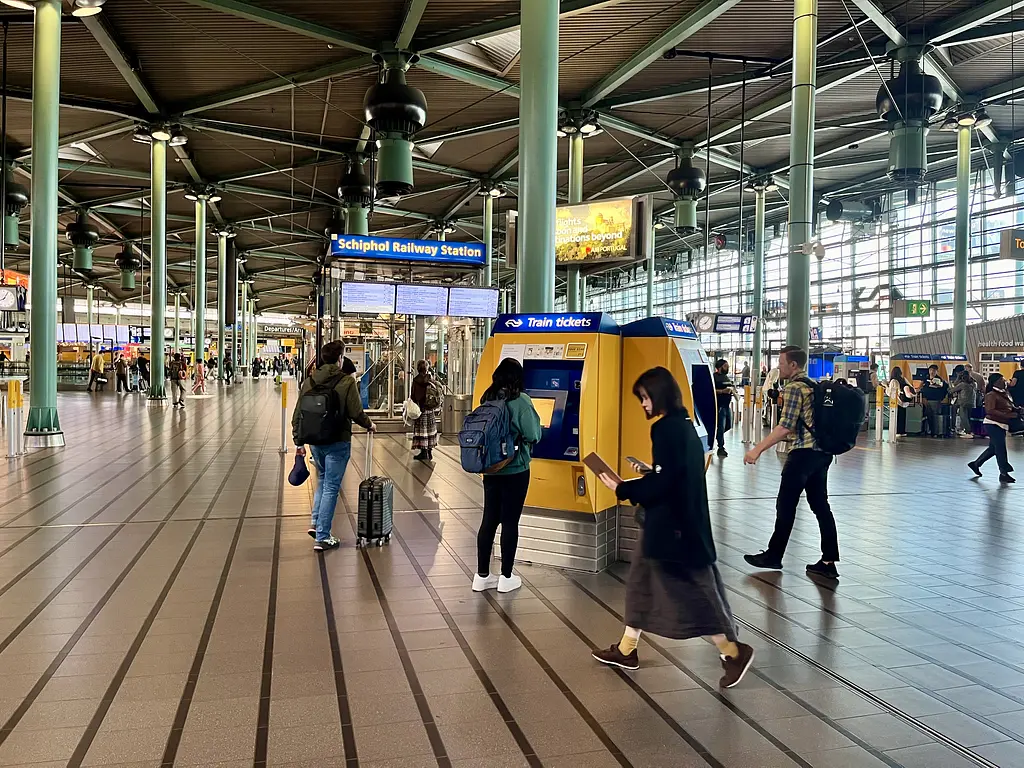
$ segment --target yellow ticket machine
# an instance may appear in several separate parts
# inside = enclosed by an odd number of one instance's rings
[[[619,328],[607,314],[599,313],[502,315],[498,318],[483,351],[475,383],[474,402],[479,402],[495,368],[505,357],[519,360],[524,368],[525,387],[542,419],[543,437],[533,449],[530,486],[521,523],[518,556],[519,560],[595,572],[603,570],[616,559],[616,497],[582,464],[582,458],[594,451],[612,463],[619,454],[620,373],[621,365]]]
[[[620,474],[625,480],[637,476],[626,457],[635,457],[647,463],[651,462],[650,424],[632,389],[637,378],[648,369],[660,366],[670,371],[680,386],[684,404],[703,443],[709,461],[714,444],[717,425],[717,404],[711,362],[701,344],[693,326],[689,321],[658,317],[650,317],[633,322],[621,327],[622,365]],[[631,513],[624,508],[619,516],[618,533],[618,559],[629,560],[636,537],[636,527]]]

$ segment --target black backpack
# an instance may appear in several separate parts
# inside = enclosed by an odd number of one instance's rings
[[[341,375],[321,384],[314,383],[310,389],[299,397],[299,413],[298,444],[307,445],[324,445],[338,442],[345,417],[340,395],[336,389],[345,375]]]
[[[867,402],[865,393],[841,380],[827,380],[817,383],[801,377],[800,382],[810,387],[813,394],[814,428],[805,425],[811,432],[819,448],[823,451],[832,455],[838,455],[848,452],[855,446],[857,438],[865,423]]]

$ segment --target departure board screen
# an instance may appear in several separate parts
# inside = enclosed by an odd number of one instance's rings
[[[342,313],[366,314],[393,314],[395,310],[396,292],[394,284],[365,282],[343,282],[342,287],[341,309]]]
[[[497,317],[498,297],[498,289],[482,288],[469,288],[451,287],[449,293],[448,315],[455,317],[466,317],[489,318]]]
[[[447,314],[448,298],[448,288],[442,286],[399,284],[397,288],[396,301],[396,313],[423,316],[443,316]]]

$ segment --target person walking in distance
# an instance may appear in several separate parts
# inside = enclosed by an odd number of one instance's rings
[[[1006,443],[1011,423],[1020,419],[1021,409],[1013,404],[1008,394],[1006,381],[1000,373],[994,373],[989,376],[985,397],[985,416],[983,424],[989,438],[989,445],[976,460],[968,463],[968,467],[979,477],[983,475],[979,467],[995,455],[1000,473],[999,482],[1008,484],[1015,483],[1015,479],[1009,474],[1014,470],[1008,460]]]
[[[148,360],[145,356],[140,354],[136,360],[139,382],[139,391],[144,392],[148,390],[150,386],[150,365]]]
[[[196,360],[194,375],[194,382],[192,390],[192,394],[206,394],[206,366],[201,355]]]
[[[232,384],[234,379],[234,367],[230,353],[226,353],[224,356],[224,377],[226,384]]]
[[[718,650],[725,673],[719,683],[725,689],[739,684],[754,659],[754,648],[738,641],[736,625],[726,598],[724,584],[715,564],[717,557],[712,534],[705,476],[704,446],[686,410],[678,384],[667,369],[658,366],[640,375],[632,389],[649,420],[658,419],[651,425],[652,467],[631,461],[641,477],[623,482],[616,474],[602,473],[598,478],[620,498],[638,506],[637,518],[640,528],[627,580],[625,620],[626,626],[621,640],[607,649],[594,650],[591,655],[601,663],[627,669],[639,668],[637,645],[642,631],[674,639],[710,636]]]
[[[127,392],[131,392],[128,376],[129,367],[127,359],[122,354],[118,354],[114,367],[116,379],[116,392],[121,393],[122,391]]]
[[[98,390],[102,390],[103,380],[104,382],[105,365],[103,355],[98,351],[93,354],[90,366],[90,370],[89,381],[87,385],[87,391],[92,392],[95,385]]]
[[[715,364],[714,381],[717,405],[717,428],[716,432],[718,445],[717,456],[723,458],[728,456],[724,443],[725,435],[732,427],[732,415],[731,404],[736,390],[729,376],[729,362],[724,359],[718,359]]]
[[[438,401],[438,390],[430,375],[427,362],[421,359],[417,364],[417,376],[413,379],[410,398],[420,409],[420,415],[413,424],[413,436],[412,449],[420,451],[414,458],[419,461],[431,461],[433,448],[437,445],[438,440],[437,436],[436,409],[441,405]]]
[[[305,456],[307,443],[317,475],[317,480],[311,513],[311,523],[307,532],[314,540],[313,551],[320,552],[340,546],[340,542],[332,533],[332,524],[344,474],[351,456],[352,425],[353,421],[372,433],[377,428],[362,409],[358,386],[353,376],[357,369],[351,360],[341,357],[345,346],[340,340],[324,344],[320,352],[320,366],[302,382],[292,418],[293,441],[298,455]],[[329,412],[325,418],[317,423],[330,434],[317,434],[314,439],[309,433],[316,425],[311,421],[307,424],[303,412],[304,397],[325,395]]]
[[[478,592],[496,588],[500,592],[512,592],[522,585],[520,575],[512,573],[518,542],[519,524],[530,483],[531,448],[539,442],[543,434],[540,418],[529,396],[524,391],[524,375],[522,366],[516,359],[504,358],[492,373],[492,382],[482,396],[482,402],[504,400],[509,412],[510,431],[517,447],[512,460],[496,473],[483,475],[484,502],[483,515],[477,537],[478,570],[473,580],[472,590]],[[489,573],[494,540],[500,523],[502,530],[500,543],[501,557],[501,577]]]
[[[828,470],[834,456],[821,450],[814,436],[814,392],[805,372],[808,356],[806,350],[793,345],[782,348],[779,359],[779,372],[785,386],[781,394],[783,405],[778,425],[763,439],[745,454],[745,464],[755,464],[764,452],[781,441],[793,438],[783,471],[776,503],[776,524],[767,551],[743,557],[749,564],[762,569],[782,569],[782,561],[795,521],[797,506],[801,495],[805,493],[810,507],[817,519],[821,538],[822,558],[816,563],[807,565],[806,572],[837,580],[839,576],[835,563],[839,561],[839,550],[836,526],[827,493]]]
[[[172,405],[177,408],[184,409],[186,392],[184,383],[187,378],[187,363],[181,353],[174,353],[171,358],[168,370],[168,376],[172,397]]]

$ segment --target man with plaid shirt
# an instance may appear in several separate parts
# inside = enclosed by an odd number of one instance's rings
[[[783,410],[777,426],[745,455],[745,464],[755,464],[762,453],[779,442],[790,439],[790,449],[784,466],[776,504],[777,517],[774,531],[766,551],[743,558],[756,568],[781,569],[783,556],[795,522],[796,512],[801,494],[806,493],[807,501],[818,522],[821,538],[822,558],[816,563],[807,565],[806,572],[833,579],[839,579],[835,563],[839,560],[839,554],[836,525],[827,497],[827,475],[833,456],[821,450],[814,437],[814,388],[806,377],[807,351],[797,346],[786,346],[781,350],[779,362],[780,374],[786,385],[782,392]]]

